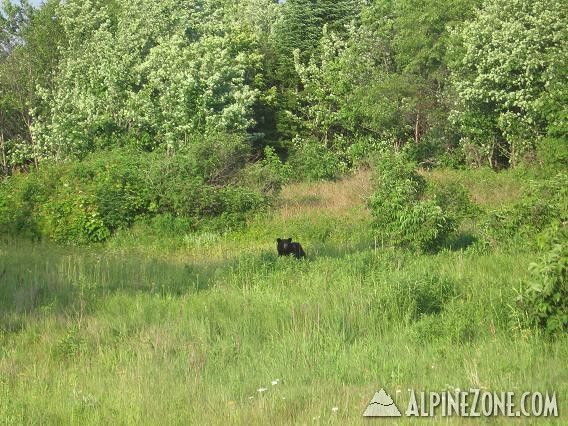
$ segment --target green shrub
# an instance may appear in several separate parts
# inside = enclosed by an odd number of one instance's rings
[[[242,138],[216,135],[207,137],[171,156],[158,152],[150,153],[124,148],[92,154],[81,161],[42,167],[38,170],[6,179],[0,183],[0,229],[15,234],[49,238],[61,242],[69,242],[81,244],[104,241],[118,230],[130,227],[137,220],[156,216],[182,218],[184,226],[191,225],[192,229],[214,223],[216,228],[227,229],[245,223],[250,213],[268,204],[270,198],[262,191],[233,183],[244,159],[245,144]]]
[[[467,218],[470,218],[480,213],[480,209],[472,201],[467,191],[463,185],[456,182],[449,181],[443,182],[429,183],[427,194],[435,199],[436,202],[448,216],[457,221]]]
[[[445,151],[445,147],[440,145],[439,141],[435,141],[431,138],[425,138],[418,143],[412,140],[407,143],[403,148],[405,156],[409,159],[416,162],[422,167],[429,168],[438,164],[438,159]]]
[[[0,203],[3,207],[0,216],[0,231],[12,234],[17,234],[34,239],[39,239],[43,233],[44,222],[42,218],[40,207],[48,202],[50,193],[56,190],[60,174],[64,171],[65,165],[60,170],[47,166],[40,172],[36,171],[29,174],[17,174],[0,181]]]
[[[518,305],[523,313],[528,325],[540,328],[550,335],[559,335],[568,331],[568,243],[568,231],[565,224],[558,229],[556,237],[552,239],[549,249],[543,253],[538,261],[530,264],[529,268],[531,279],[524,282],[518,300]]]
[[[482,226],[482,233],[485,240],[488,244],[494,245],[499,242],[521,240],[533,245],[537,235],[558,223],[565,223],[568,219],[568,175],[561,173],[545,181],[530,181],[519,201],[512,206],[490,212],[489,216]]]
[[[228,186],[230,187],[221,188],[218,193],[220,206],[220,211],[210,223],[215,230],[222,231],[238,227],[245,224],[248,220],[253,212],[257,212],[263,210],[269,203],[267,197],[251,189],[244,187]]]
[[[48,199],[37,203],[38,216],[44,225],[43,234],[57,241],[81,243],[98,242],[104,241],[116,230],[130,226],[137,217],[146,211],[149,201],[142,164],[144,156],[134,150],[120,150],[110,151],[88,157],[85,161],[71,163],[64,167],[53,167],[49,170],[36,172],[41,176],[52,175],[56,177],[58,183],[47,191]]]
[[[270,194],[274,194],[281,189],[282,186],[291,180],[293,173],[292,167],[288,164],[282,162],[273,147],[267,146],[264,150],[264,158],[260,161],[251,164],[243,169],[239,176],[239,182],[244,186],[254,188],[263,193]]]
[[[407,161],[400,155],[386,152],[379,156],[376,163],[375,184],[375,192],[368,201],[374,217],[374,225],[377,235],[381,240],[383,244],[403,246],[420,251],[427,251],[434,250],[448,235],[455,226],[435,200],[423,199],[426,187],[424,179],[416,172],[414,164]]]
[[[64,193],[60,193],[43,206],[42,215],[46,223],[46,228],[42,231],[56,241],[81,243],[98,242],[104,241],[111,233],[110,229],[106,226],[97,210],[96,203],[93,198],[83,193],[78,193],[66,191]]]
[[[347,167],[332,150],[328,149],[325,145],[318,141],[313,139],[303,139],[297,138],[288,161],[294,171],[297,178],[305,178],[314,180],[325,179],[333,179],[347,170]]]
[[[554,170],[565,170],[568,165],[568,144],[565,138],[555,138],[547,137],[549,138],[544,138],[537,143],[537,157],[544,168]]]
[[[432,251],[437,249],[454,229],[454,224],[437,204],[432,200],[424,200],[416,203],[401,212],[399,217],[398,226],[402,243],[412,249],[419,251]]]
[[[179,150],[171,157],[173,161],[179,164],[181,162],[185,163],[186,169],[191,175],[202,177],[204,181],[210,184],[218,186],[224,185],[231,182],[240,169],[244,167],[250,153],[250,146],[242,136],[235,134],[213,133],[205,135],[198,134],[190,136]]]
[[[383,149],[389,146],[393,146],[391,142],[377,139],[370,137],[360,137],[354,139],[351,144],[347,147],[346,152],[347,156],[352,167],[365,166],[371,166],[370,161],[374,155],[375,155]]]

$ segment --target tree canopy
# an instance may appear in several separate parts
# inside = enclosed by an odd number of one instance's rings
[[[438,164],[488,164],[492,166],[516,165],[534,151],[543,137],[565,142],[568,119],[566,77],[568,32],[565,25],[568,7],[561,0],[453,0],[446,2],[406,0],[286,0],[186,0],[180,1],[48,0],[36,9],[27,1],[16,3],[4,0],[0,15],[0,143],[2,174],[38,166],[43,162],[82,158],[90,152],[128,145],[147,151],[162,150],[170,155],[195,140],[195,136],[225,133],[243,135],[260,157],[268,145],[284,156],[317,151],[348,167],[378,146],[388,145],[413,151],[417,160]]]

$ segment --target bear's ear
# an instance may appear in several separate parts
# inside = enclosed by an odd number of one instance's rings
[[[291,243],[292,242],[292,238],[291,237],[286,240]]]
[[[281,239],[279,238],[278,237],[276,241],[279,243],[281,242]]]

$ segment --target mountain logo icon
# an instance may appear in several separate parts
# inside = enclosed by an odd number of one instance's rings
[[[391,397],[382,389],[376,393],[363,414],[364,417],[400,417],[401,413],[394,403]]]

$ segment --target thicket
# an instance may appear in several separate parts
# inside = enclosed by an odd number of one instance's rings
[[[216,136],[207,140],[195,141],[186,149],[170,156],[158,152],[150,153],[128,148],[90,154],[83,161],[42,167],[30,173],[13,175],[0,183],[0,231],[27,235],[33,238],[48,238],[67,243],[88,243],[104,241],[117,230],[130,227],[136,220],[156,219],[152,222],[156,226],[168,218],[179,218],[188,233],[206,225],[220,231],[245,224],[248,216],[268,207],[273,193],[267,189],[276,190],[282,181],[273,168],[282,167],[278,160],[260,163],[255,174],[244,167],[248,145],[241,138]]]
[[[511,243],[536,246],[539,235],[545,235],[551,229],[568,222],[568,176],[564,173],[560,173],[546,180],[527,181],[524,190],[519,199],[512,206],[490,211],[486,220],[482,225],[482,234],[485,241],[492,245]]]
[[[550,336],[558,335],[568,332],[568,228],[564,222],[549,229],[541,243],[542,252],[539,258],[529,266],[530,279],[522,283],[521,291],[517,300],[519,309],[522,313],[521,318],[524,326],[532,326],[542,329]]]
[[[437,202],[435,197],[425,199],[426,181],[417,173],[415,164],[406,160],[403,155],[387,151],[376,159],[374,193],[370,198],[369,203],[374,219],[376,234],[382,245],[407,247],[419,251],[428,251],[435,250],[448,236],[455,228],[455,221]],[[449,201],[449,197],[443,201]]]

